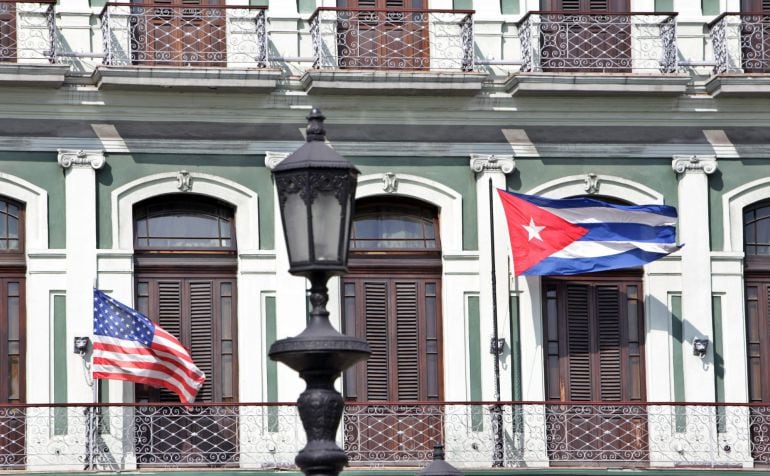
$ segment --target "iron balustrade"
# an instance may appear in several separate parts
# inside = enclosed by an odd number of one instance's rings
[[[268,43],[266,23],[266,6],[220,6],[189,4],[184,5],[113,3],[107,3],[100,14],[104,53],[103,64],[108,65],[184,66],[201,67],[265,67],[268,63]]]
[[[726,12],[720,15],[714,20],[708,24],[715,62],[714,74],[731,73],[770,73],[770,14]]]
[[[474,70],[474,53],[473,10],[438,10],[351,8],[319,7],[310,18],[310,28],[314,57],[313,67],[320,69],[357,69],[431,71],[443,70],[470,71]]]
[[[54,63],[56,59],[56,33],[54,9],[55,0],[43,0],[35,2],[19,1],[0,1],[0,62],[20,63]]]
[[[726,467],[745,468],[770,464],[770,405],[750,404],[605,402],[367,402],[346,404],[338,442],[350,457],[351,466],[375,468],[398,465],[416,467],[429,464],[434,443],[444,443],[447,461],[459,468],[490,468],[501,454],[503,467],[586,465],[602,467]],[[189,407],[166,404],[37,405],[0,405],[0,468],[35,471],[83,470],[112,471],[148,467],[175,468],[221,467],[256,468],[294,468],[294,457],[306,441],[295,403],[257,403],[253,404],[202,404]],[[497,422],[502,422],[504,437],[501,443],[494,435]]]
[[[534,11],[526,14],[518,23],[523,64],[521,72],[590,72],[613,73],[675,73],[678,67],[676,39],[676,13],[608,13],[553,11]]]

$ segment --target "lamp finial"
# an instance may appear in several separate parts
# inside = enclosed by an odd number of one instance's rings
[[[313,107],[310,113],[306,118],[308,121],[306,132],[306,138],[307,142],[318,141],[325,141],[325,136],[326,132],[323,125],[325,117],[318,107]]]

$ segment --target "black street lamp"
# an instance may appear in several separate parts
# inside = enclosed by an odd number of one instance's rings
[[[365,340],[341,334],[331,325],[326,305],[328,298],[327,280],[346,271],[350,231],[358,170],[325,143],[324,115],[314,107],[308,117],[307,142],[273,169],[290,266],[289,273],[309,278],[311,284],[310,297],[312,308],[310,319],[306,329],[297,336],[276,341],[270,348],[269,355],[271,359],[285,364],[299,373],[308,386],[298,399],[298,409],[307,437],[307,445],[296,455],[295,462],[306,475],[323,476],[336,476],[348,462],[348,457],[336,443],[335,439],[345,402],[333,385],[343,370],[368,357],[370,350]]]

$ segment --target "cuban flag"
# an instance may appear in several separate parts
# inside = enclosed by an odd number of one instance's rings
[[[665,256],[681,248],[676,242],[676,231],[677,213],[674,207],[662,205],[623,206],[610,204],[589,198],[553,199],[498,190],[506,216],[513,257],[515,275],[570,275],[641,266]]]

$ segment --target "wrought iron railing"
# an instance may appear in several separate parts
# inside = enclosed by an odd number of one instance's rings
[[[206,67],[265,67],[268,61],[268,44],[265,11],[265,6],[213,6],[193,4],[178,6],[156,4],[108,3],[100,13],[105,65],[181,66]]]
[[[43,0],[35,2],[19,1],[0,1],[0,62],[23,63],[54,63],[56,56],[56,33],[54,9],[55,0]]]
[[[526,14],[518,24],[523,64],[521,68],[522,72],[538,72],[543,71],[566,72],[645,73],[672,73],[677,72],[676,13],[599,13],[534,11]]]
[[[351,466],[368,467],[395,466],[423,466],[430,461],[433,444],[444,443],[447,460],[457,467],[474,468],[564,465],[611,467],[725,467],[746,468],[770,463],[770,406],[742,404],[579,402],[440,402],[392,403],[386,402],[348,403],[342,418],[339,444],[349,454]],[[187,468],[203,467],[290,468],[299,449],[305,445],[305,435],[294,404],[215,404],[190,407],[139,404],[86,406],[70,405],[0,405],[0,468],[51,471],[92,469],[102,471],[130,470],[138,467]]]
[[[403,10],[364,8],[348,9],[329,7],[320,7],[311,15],[310,24],[314,56],[313,68],[400,70],[439,70],[472,71],[474,67],[474,57],[473,10]]]
[[[735,13],[729,12],[722,14],[709,24],[711,41],[713,46],[715,66],[714,74],[729,73],[770,73],[770,14],[763,14]]]

